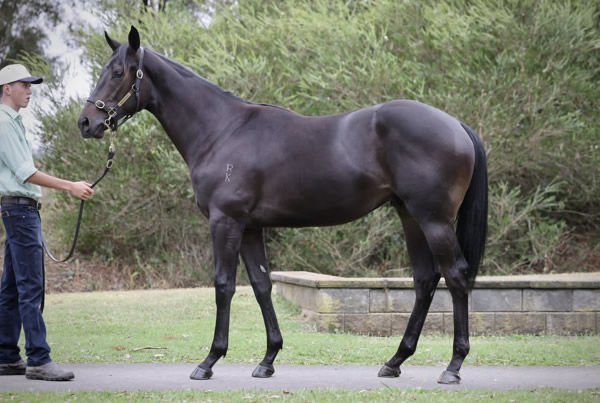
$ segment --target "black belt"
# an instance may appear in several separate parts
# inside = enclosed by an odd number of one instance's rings
[[[38,201],[34,199],[26,197],[4,196],[0,200],[0,204],[4,206],[11,205],[25,205],[33,207],[40,211],[42,204]]]

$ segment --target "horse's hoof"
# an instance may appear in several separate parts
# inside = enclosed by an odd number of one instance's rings
[[[458,372],[447,370],[445,370],[440,376],[438,380],[438,383],[443,384],[458,384],[461,382],[461,378]]]
[[[385,365],[379,370],[378,375],[380,377],[386,377],[390,378],[395,377],[399,377],[399,376],[401,372],[399,367],[397,368],[392,368],[386,365]]]
[[[267,378],[272,376],[275,371],[273,365],[268,364],[264,364],[260,363],[255,369],[252,374],[253,377],[260,378]]]
[[[199,380],[206,380],[210,378],[213,374],[213,372],[210,368],[206,369],[202,368],[199,364],[195,369],[190,376],[190,379]]]

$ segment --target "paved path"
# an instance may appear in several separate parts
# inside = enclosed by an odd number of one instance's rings
[[[0,391],[18,391],[22,390],[45,391],[67,391],[96,390],[109,391],[179,389],[218,390],[256,389],[283,390],[323,388],[370,389],[386,387],[411,388],[440,388],[457,390],[472,389],[532,389],[546,386],[564,389],[579,389],[600,388],[600,366],[555,367],[469,366],[462,368],[461,375],[464,381],[459,385],[438,385],[436,380],[444,368],[429,366],[403,366],[401,377],[391,379],[377,377],[379,366],[309,366],[277,365],[275,375],[269,379],[258,379],[250,377],[255,365],[237,364],[217,364],[213,369],[215,375],[208,381],[189,380],[189,376],[196,364],[65,364],[63,368],[75,371],[76,379],[69,382],[28,381],[24,376],[0,376]]]

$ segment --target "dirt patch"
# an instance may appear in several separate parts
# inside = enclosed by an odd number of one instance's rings
[[[126,273],[130,270],[124,270],[117,266],[108,265],[101,262],[90,261],[79,259],[75,259],[67,263],[59,264],[50,261],[46,257],[46,288],[48,293],[73,292],[93,291],[102,290],[114,290],[139,288]]]

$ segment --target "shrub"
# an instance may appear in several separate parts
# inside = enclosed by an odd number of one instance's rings
[[[282,105],[303,114],[318,115],[346,111],[397,98],[413,98],[447,111],[477,129],[488,150],[490,181],[490,238],[484,272],[494,274],[547,265],[559,240],[577,221],[569,211],[579,212],[598,224],[600,212],[597,200],[600,173],[599,128],[600,75],[598,5],[581,1],[566,2],[505,0],[496,2],[447,0],[441,1],[272,1],[249,0],[242,2],[219,2],[210,20],[170,2],[166,13],[140,12],[123,2],[107,3],[107,28],[113,38],[125,40],[132,20],[140,31],[143,44],[186,65],[209,80],[250,101]],[[210,248],[205,219],[199,218],[185,166],[154,117],[143,111],[125,125],[118,133],[116,166],[87,207],[80,246],[83,253],[141,268],[156,265],[205,269],[210,277]],[[385,207],[356,222],[336,228],[270,230],[269,247],[275,269],[310,269],[337,274],[360,275],[399,274],[408,265],[399,223],[393,211]],[[42,111],[44,149],[43,166],[59,176],[94,178],[107,144],[81,140],[75,122],[84,100],[61,101],[60,84],[50,96],[59,107]],[[84,60],[95,77],[111,52],[98,32],[83,32],[80,40],[85,49]],[[57,194],[52,210],[46,215],[63,240],[70,234],[73,212],[64,212],[73,199]]]

